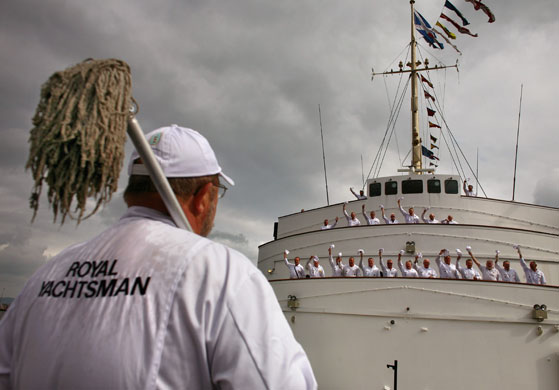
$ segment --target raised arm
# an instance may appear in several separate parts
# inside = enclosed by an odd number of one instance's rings
[[[378,254],[379,258],[379,263],[382,271],[385,277],[386,277],[387,270],[384,264],[382,257],[382,253],[383,253],[382,249],[380,249]]]
[[[421,219],[422,219],[424,223],[429,223],[429,220],[425,218],[425,215],[428,210],[428,208],[425,208],[422,213],[421,215]]]
[[[435,260],[436,263],[440,270],[441,264],[441,256],[442,256],[444,252],[445,254],[446,249],[441,249],[438,255]]]
[[[363,260],[364,252],[361,250],[359,250],[360,257],[359,266],[360,269],[363,270]]]
[[[400,253],[398,253],[398,266],[403,277],[405,273],[404,271],[404,267],[401,259],[402,254]]]
[[[311,255],[305,266],[305,269],[306,267],[309,271],[310,272],[311,263],[312,259],[313,261],[314,255]]]
[[[350,190],[353,195],[359,200],[360,198],[358,194],[354,191],[352,187],[350,187]]]
[[[362,207],[362,214],[364,217],[366,222],[367,221],[368,223],[368,219],[369,220],[365,210],[365,204],[363,204]]]
[[[477,259],[473,254],[471,250],[471,247],[467,246],[466,248],[468,252],[468,253],[473,261],[476,265],[477,267],[481,269],[481,265],[479,261]]]
[[[388,223],[389,225],[390,221],[385,215],[385,211],[383,205],[380,205],[381,213],[382,217],[387,225]]]
[[[419,270],[417,264],[418,264],[418,260],[420,257],[420,253],[419,253],[415,255],[415,259],[413,264],[413,268],[417,271],[419,272]]]
[[[504,268],[499,265],[498,260],[499,262],[499,257],[500,251],[498,250],[496,250],[495,263],[495,268],[498,270],[502,277],[504,270]]]
[[[335,265],[334,260],[332,254],[332,247],[330,246],[328,250],[329,256],[329,262],[333,270],[335,267]]]
[[[343,213],[345,216],[348,222],[352,219],[351,218],[347,212],[346,207],[346,203],[344,203],[343,206]]]
[[[467,180],[464,180],[463,182],[463,186],[464,194],[466,195],[468,193],[467,190]]]
[[[290,263],[287,258],[288,251],[284,251],[284,261],[286,265],[286,266],[290,267],[288,266],[292,266],[295,264]]]
[[[335,222],[331,225],[331,229],[333,229],[337,224],[339,219],[337,215],[335,218]]]
[[[409,213],[405,211],[401,205],[401,199],[400,197],[397,201],[399,208],[401,212],[404,217],[408,217],[409,215]]]
[[[526,272],[526,270],[530,270],[529,266],[526,263],[523,257],[519,246],[515,246],[515,250],[516,249],[519,256],[521,266]]]

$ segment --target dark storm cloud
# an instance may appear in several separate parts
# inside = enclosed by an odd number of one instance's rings
[[[77,226],[69,220],[62,228],[54,224],[44,199],[36,221],[32,226],[27,202],[32,182],[23,169],[27,156],[27,138],[42,83],[54,72],[87,58],[118,57],[128,62],[132,68],[133,92],[140,105],[139,121],[146,132],[159,126],[176,123],[198,129],[209,139],[225,172],[237,182],[220,203],[213,238],[256,258],[257,245],[272,238],[273,224],[278,216],[325,205],[325,196],[318,109],[321,104],[331,204],[352,198],[348,186],[361,187],[361,154],[366,175],[387,126],[389,93],[391,100],[399,80],[379,77],[370,83],[370,69],[396,68],[409,37],[409,2],[361,1],[357,2],[289,1],[122,1],[72,2],[53,0],[11,0],[4,2],[0,16],[0,48],[4,54],[0,67],[0,133],[1,215],[0,236],[6,240],[1,253],[0,275],[10,272],[14,294],[36,266],[71,243],[87,239],[118,219],[126,207],[121,197],[126,181],[126,170],[122,172],[118,194],[99,214]],[[554,47],[559,31],[555,18],[559,7],[554,0],[538,0],[533,2],[495,0],[490,3],[498,21],[490,26],[482,13],[463,7],[479,38],[459,36],[457,44],[463,52],[459,75],[453,70],[432,76],[449,124],[473,166],[479,147],[481,180],[489,196],[510,198],[520,82],[525,84],[516,200],[554,205],[558,190],[549,177],[549,166],[557,166],[553,137],[558,127],[554,118],[557,78],[548,68],[558,60]],[[381,175],[392,175],[408,150],[409,116],[401,115]],[[443,1],[426,1],[416,5],[429,20],[437,18]],[[454,64],[457,55],[451,49],[430,53],[431,60]],[[448,155],[442,159],[440,172],[456,172]]]

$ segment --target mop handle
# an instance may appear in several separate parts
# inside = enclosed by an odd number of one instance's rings
[[[168,211],[176,225],[180,228],[189,231],[193,231],[175,195],[172,190],[168,181],[164,174],[151,149],[138,122],[135,117],[131,117],[128,121],[127,132],[130,137],[133,144],[148,172],[150,177],[162,199]]]

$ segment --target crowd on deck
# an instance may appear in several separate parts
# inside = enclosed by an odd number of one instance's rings
[[[427,218],[425,216],[429,208],[424,208],[421,218],[417,216],[413,207],[410,207],[406,213],[400,202],[405,198],[402,197],[398,199],[398,206],[403,216],[406,223],[418,224],[422,222],[428,224],[457,224],[458,222],[454,220],[452,215],[448,215],[445,219],[438,221],[433,213],[430,213]],[[360,226],[361,222],[357,217],[355,212],[348,213],[346,209],[347,201],[343,206],[343,213],[347,221],[347,226]],[[362,205],[362,214],[365,220],[368,225],[380,225],[380,220],[376,216],[375,211],[370,211],[368,215],[365,209],[365,205]],[[392,213],[386,218],[384,206],[380,205],[381,214],[383,219],[386,224],[396,224],[400,223],[396,218],[396,214]],[[472,185],[467,185],[467,181],[463,181],[463,189],[466,196],[475,196]],[[339,218],[335,216],[335,222],[331,225],[328,219],[325,219],[321,229],[326,230],[336,227]],[[361,189],[359,193],[355,192],[353,188],[350,188],[351,193],[355,196],[357,200],[365,200],[368,198]]]
[[[408,212],[403,208],[401,203],[403,197],[398,199],[398,206],[404,218],[404,223],[411,224],[417,224],[422,222],[428,224],[459,224],[454,219],[452,215],[449,215],[444,219],[440,221],[436,219],[434,214],[430,213],[427,218],[425,215],[430,208],[425,208],[420,218],[416,213],[413,207],[408,208]],[[362,214],[367,225],[380,225],[381,223],[375,211],[366,212],[364,203],[362,206]],[[347,202],[343,204],[343,213],[347,221],[347,227],[360,226],[361,222],[357,217],[355,212],[348,213],[346,208]],[[395,214],[391,213],[389,217],[386,216],[384,206],[380,204],[381,215],[386,225],[387,224],[399,224]],[[331,224],[329,220],[325,218],[323,225],[321,226],[321,230],[326,230],[335,228],[340,218],[335,217],[335,221]]]
[[[408,260],[403,264],[402,257],[406,252],[402,249],[397,256],[397,270],[392,259],[387,259],[385,264],[383,257],[384,250],[380,248],[378,254],[378,267],[373,258],[369,256],[365,265],[364,260],[364,250],[358,249],[359,264],[357,265],[353,256],[349,257],[347,265],[343,262],[341,251],[335,259],[332,251],[336,245],[331,244],[328,251],[332,277],[396,277],[419,278],[468,279],[520,283],[520,279],[516,270],[512,269],[509,260],[504,260],[501,267],[499,263],[500,250],[496,250],[495,260],[487,260],[483,266],[474,255],[470,246],[466,247],[469,257],[465,262],[465,267],[460,264],[462,253],[461,249],[456,249],[456,260],[453,265],[450,253],[447,249],[441,249],[435,260],[438,271],[433,268],[429,259],[423,257],[421,253],[416,253],[414,261]],[[289,250],[284,251],[284,261],[289,270],[290,278],[320,278],[327,277],[324,270],[317,255],[310,256],[304,267],[301,263],[299,257],[294,257],[294,263],[289,262],[287,257]],[[537,268],[537,262],[531,261],[528,266],[523,257],[519,245],[513,245],[519,256],[520,263],[525,275],[527,284],[546,285],[545,274]],[[478,269],[473,268],[474,263]]]

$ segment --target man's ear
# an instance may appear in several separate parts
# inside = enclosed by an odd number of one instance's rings
[[[206,184],[199,188],[198,192],[193,196],[191,206],[191,210],[194,215],[199,215],[205,212],[210,206],[212,197],[211,192],[214,185],[210,182],[206,183]]]

